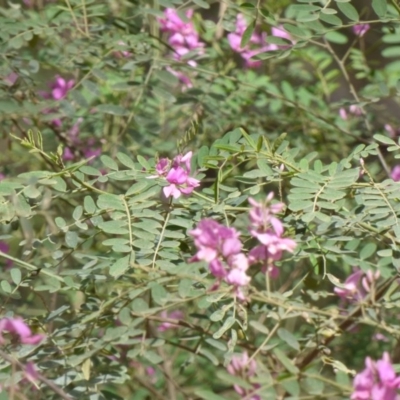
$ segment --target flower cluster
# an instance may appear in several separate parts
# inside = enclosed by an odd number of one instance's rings
[[[234,286],[239,299],[244,299],[243,293],[241,292],[240,287],[248,285],[251,278],[246,274],[249,264],[246,256],[241,252],[242,244],[239,238],[239,233],[233,228],[226,227],[211,219],[205,219],[200,221],[196,228],[188,233],[194,237],[194,242],[198,250],[196,254],[190,261],[205,261],[208,263],[210,272],[218,279],[217,287],[222,279],[228,284]]]
[[[255,361],[253,358],[250,362],[247,352],[242,353],[244,354],[233,356],[230,363],[227,367],[228,373],[234,376],[237,376],[245,380],[248,380],[248,378],[255,375],[257,366]],[[257,395],[252,395],[252,390],[245,389],[235,383],[234,388],[237,393],[243,397],[250,400],[259,400],[262,398]],[[260,386],[254,383],[253,387],[256,389]]]
[[[263,33],[253,32],[248,44],[242,48],[241,45],[241,41],[244,33],[247,27],[247,23],[245,17],[241,14],[237,14],[235,31],[227,35],[227,38],[232,50],[240,54],[245,61],[245,65],[250,68],[257,68],[261,66],[261,61],[257,60],[252,60],[252,57],[264,52],[272,51],[286,48],[288,46],[281,46],[274,44],[269,44],[266,40],[267,35],[264,31]],[[289,40],[291,40],[290,35],[282,28],[273,27],[271,30],[273,36]]]
[[[11,334],[17,337],[22,344],[33,344],[31,345],[39,344],[46,336],[39,334],[32,334],[31,330],[25,323],[22,318],[16,317],[18,318],[4,318],[0,320],[0,344],[4,344],[5,341],[2,335],[3,331],[7,331]]]
[[[400,376],[397,376],[391,363],[389,354],[385,352],[382,357],[382,359],[375,362],[371,358],[367,357],[365,361],[365,369],[356,375],[353,383],[354,391],[351,397],[351,400],[367,400],[371,399],[376,400],[399,400],[400,398],[397,393],[400,388]]]
[[[179,198],[182,194],[189,195],[194,189],[200,185],[200,181],[190,176],[191,172],[191,163],[192,153],[191,151],[183,155],[178,155],[171,162],[169,159],[165,158],[160,159],[156,166],[157,175],[148,177],[149,179],[159,177],[165,178],[169,185],[163,188],[164,195],[167,197]]]
[[[273,263],[282,258],[283,251],[293,252],[296,246],[296,242],[288,238],[283,238],[284,228],[281,221],[273,215],[275,215],[283,210],[284,203],[269,204],[273,197],[272,191],[268,196],[266,203],[260,203],[249,197],[249,203],[253,206],[249,213],[250,221],[250,234],[261,243],[253,248],[249,253],[249,260],[250,264],[261,262],[264,266],[263,271],[269,273],[271,277],[277,277],[279,271]]]
[[[86,159],[93,156],[97,156],[101,154],[101,149],[96,147],[95,146],[96,142],[94,138],[91,138],[84,142],[79,137],[79,127],[83,120],[82,118],[78,118],[77,122],[73,125],[67,134],[70,146],[65,147],[63,154],[63,159],[66,161],[75,160],[74,149],[80,149]],[[53,81],[50,85],[51,92],[40,92],[41,96],[46,99],[51,99],[57,101],[64,99],[75,84],[75,80],[67,80],[57,75],[54,82]],[[56,128],[61,128],[63,124],[62,119],[58,118],[51,121]],[[52,112],[55,110],[48,110],[46,112]]]
[[[347,110],[344,108],[343,107],[339,109],[339,116],[344,120],[348,120],[349,116],[349,114],[356,116],[361,116],[362,114],[362,109],[357,105],[354,104],[349,106],[348,110]]]
[[[353,273],[349,276],[341,287],[334,287],[334,293],[344,300],[356,302],[362,300],[369,293],[371,289],[371,285],[375,285],[376,280],[378,279],[380,275],[379,270],[374,273],[370,270],[366,273],[360,269],[355,269]]]
[[[191,51],[196,50],[200,53],[204,47],[204,43],[199,40],[199,35],[195,29],[192,21],[190,21],[193,15],[193,10],[189,9],[185,14],[189,21],[185,22],[182,20],[175,9],[167,8],[164,12],[165,18],[159,19],[162,31],[168,33],[169,36],[168,41],[169,45],[174,49],[174,58],[177,60],[181,60],[181,58]],[[192,66],[197,66],[195,60],[191,60],[187,63]]]
[[[174,58],[179,61],[187,54],[192,51],[196,51],[198,54],[202,54],[204,50],[204,43],[200,41],[199,35],[195,29],[193,22],[190,20],[194,14],[192,9],[187,10],[185,15],[188,20],[188,23],[183,21],[175,9],[167,8],[164,12],[164,18],[159,19],[161,30],[168,35],[168,44],[174,49]],[[169,68],[168,71],[177,77],[185,86],[190,87],[192,86],[190,79],[182,73]],[[186,63],[194,68],[197,64],[194,60],[190,60]]]

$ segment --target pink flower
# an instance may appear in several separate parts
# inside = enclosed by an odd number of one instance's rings
[[[168,34],[168,44],[173,48],[174,52],[173,56],[176,60],[180,60],[187,54],[192,51],[196,50],[197,54],[202,54],[204,51],[204,43],[200,41],[199,35],[195,29],[193,22],[189,20],[193,17],[193,10],[186,10],[186,16],[189,22],[184,22],[180,17],[176,10],[168,8],[164,12],[164,18],[159,19],[161,30]],[[187,87],[191,87],[191,83],[190,79],[180,72],[176,72],[168,68],[168,70],[179,78]],[[194,68],[197,64],[194,60],[190,60],[186,63]]]
[[[170,313],[166,313],[168,312],[166,311],[161,312],[160,317],[168,319],[173,319],[179,321],[177,320],[183,319],[184,315],[182,311],[176,310]],[[159,330],[157,331],[163,332],[169,329],[174,329],[179,327],[180,326],[170,322],[164,322],[162,323],[161,323],[157,329]]]
[[[4,318],[0,320],[0,344],[3,344],[5,341],[1,334],[4,330],[19,337],[20,342],[23,344],[39,344],[43,339],[44,341],[45,336],[40,334],[33,335],[29,327],[25,323],[22,318],[16,317],[18,318]]]
[[[167,197],[179,198],[182,194],[189,195],[194,189],[200,185],[200,181],[194,178],[189,176],[191,172],[191,162],[192,152],[189,152],[184,155],[178,155],[171,162],[165,158],[159,160],[156,166],[157,175],[148,176],[149,179],[160,177],[164,178],[170,185],[164,187],[163,191],[165,196]]]
[[[357,24],[352,27],[353,31],[356,35],[357,36],[361,37],[365,35],[366,32],[370,29],[370,25],[368,24]]]
[[[240,287],[247,286],[250,282],[251,278],[246,273],[249,267],[249,263],[247,257],[241,252],[242,244],[239,238],[239,233],[233,228],[226,227],[211,219],[202,219],[195,229],[188,233],[195,238],[193,239],[198,250],[196,254],[190,261],[207,261],[210,271],[218,280],[218,284],[214,287],[218,287],[220,281],[223,280],[229,285],[233,286],[236,295],[241,301],[245,299]]]
[[[400,376],[397,377],[390,360],[389,354],[385,352],[382,357],[382,359],[375,362],[371,358],[367,357],[365,361],[365,369],[356,375],[353,383],[354,391],[350,399],[353,400],[399,400],[399,396],[397,394],[400,387]]]
[[[362,110],[360,106],[353,104],[354,105],[350,105],[348,109],[349,114],[351,114],[355,116],[361,116],[362,114]],[[345,108],[343,108],[343,107],[339,109],[339,115],[343,120],[347,120],[348,118],[348,114]]]
[[[247,23],[244,16],[238,13],[236,21],[236,27],[235,31],[228,34],[227,37],[229,44],[234,52],[240,53],[245,62],[246,67],[253,68],[257,68],[261,66],[261,60],[252,60],[253,57],[261,53],[287,48],[289,46],[282,46],[274,44],[269,44],[266,39],[267,35],[265,32],[261,33],[254,31],[248,43],[243,47],[241,47],[241,43],[243,35],[247,27]],[[271,30],[272,36],[279,37],[292,41],[290,35],[281,27],[273,27]]]
[[[60,100],[64,98],[67,94],[70,89],[74,86],[74,80],[70,80],[68,81],[61,77],[57,75],[55,81],[50,86],[52,90],[51,89],[51,94],[54,100]]]
[[[274,215],[282,211],[284,204],[282,203],[269,204],[273,197],[273,193],[269,193],[266,203],[260,203],[249,197],[249,202],[253,207],[249,213],[250,219],[250,234],[257,239],[260,243],[249,252],[249,261],[251,264],[263,262],[263,272],[269,272],[271,277],[276,276],[278,271],[272,263],[281,259],[284,250],[293,253],[297,243],[291,239],[282,237],[284,230],[282,222]]]
[[[10,249],[9,245],[5,242],[4,241],[0,241],[0,251],[3,253],[8,254]],[[13,263],[11,260],[7,259],[6,258],[4,264],[6,269],[8,269],[12,267]]]
[[[29,361],[29,362],[26,363],[25,368],[25,379],[29,381],[30,382],[35,383],[38,379],[38,373],[36,369],[36,367],[34,363]]]
[[[384,126],[385,130],[389,133],[390,137],[395,138],[399,136],[400,136],[400,128],[395,128],[391,125],[389,124],[385,124]]]
[[[232,358],[230,363],[227,368],[228,373],[234,376],[237,376],[245,380],[249,380],[249,378],[255,375],[257,367],[256,362],[253,358],[250,362],[247,352],[245,352],[240,355],[234,355]],[[234,387],[235,391],[241,396],[251,400],[259,400],[262,398],[256,394],[251,396],[252,390],[244,389],[239,385],[235,384]],[[253,384],[254,390],[261,386],[259,384]]]
[[[396,182],[400,181],[400,165],[396,165],[392,170],[390,175],[392,179]]]
[[[370,290],[370,285],[375,283],[375,281],[379,278],[380,274],[379,271],[374,272],[370,271],[366,273],[360,269],[355,268],[353,273],[349,276],[341,287],[334,287],[334,293],[340,297],[345,300],[352,301],[359,301],[363,299],[367,294]]]

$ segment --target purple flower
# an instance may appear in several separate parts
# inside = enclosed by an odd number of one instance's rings
[[[227,367],[228,373],[234,376],[237,376],[245,380],[249,380],[249,378],[255,375],[257,367],[256,362],[253,358],[250,362],[247,352],[245,352],[240,355],[234,355],[232,358],[230,363]],[[239,385],[235,384],[234,387],[235,391],[241,396],[251,400],[259,400],[262,398],[257,395],[251,395],[253,390],[244,389]],[[257,384],[253,384],[254,390],[261,386]]]
[[[161,30],[168,35],[168,44],[173,48],[174,52],[173,57],[179,61],[187,54],[192,51],[196,50],[198,54],[202,54],[204,51],[204,43],[200,41],[199,35],[195,29],[193,22],[189,20],[193,17],[193,10],[186,10],[186,16],[189,22],[185,22],[181,19],[176,10],[168,8],[164,12],[164,18],[159,19]],[[185,75],[168,68],[168,70],[176,76],[187,88],[192,86],[190,79]],[[190,60],[186,63],[194,68],[197,64],[194,60]]]
[[[260,203],[249,197],[249,203],[253,206],[249,214],[250,220],[250,234],[257,239],[260,243],[249,252],[249,262],[252,264],[260,262],[263,263],[263,272],[267,272],[272,276],[276,277],[278,271],[273,264],[274,261],[280,260],[284,251],[293,252],[296,246],[296,242],[291,239],[282,237],[284,230],[282,222],[274,215],[282,211],[284,204],[282,203],[269,204],[273,197],[273,193],[269,193],[266,203]]]
[[[392,170],[390,175],[392,179],[396,182],[400,181],[400,165],[396,165]]]
[[[349,276],[341,287],[334,287],[334,293],[340,297],[345,300],[352,301],[359,301],[363,299],[370,291],[370,285],[375,283],[375,281],[379,278],[380,274],[379,271],[374,272],[370,271],[366,273],[360,269],[355,268],[353,273]]]
[[[55,81],[50,85],[51,89],[51,94],[54,100],[60,100],[64,98],[67,94],[70,89],[74,86],[74,80],[68,80],[68,81],[61,77],[57,75]]]
[[[165,158],[159,160],[155,167],[157,174],[147,177],[151,179],[159,177],[163,178],[170,184],[164,187],[163,191],[165,196],[167,197],[179,198],[182,194],[189,195],[194,189],[200,185],[200,181],[194,178],[189,176],[191,172],[191,162],[192,152],[189,152],[184,155],[178,155],[171,161]]]
[[[241,287],[248,285],[251,279],[246,273],[249,267],[249,263],[247,257],[241,252],[242,248],[242,244],[239,238],[239,233],[233,228],[226,227],[211,219],[202,219],[195,229],[188,233],[194,237],[194,243],[198,250],[196,254],[190,261],[207,261],[210,271],[219,282],[223,280],[229,285],[233,286],[236,296],[241,300],[245,300]]]
[[[241,57],[245,60],[246,67],[253,68],[257,68],[261,66],[261,60],[252,60],[253,57],[261,53],[271,51],[287,48],[289,46],[282,46],[274,44],[269,44],[266,39],[267,35],[265,32],[261,33],[254,31],[248,43],[243,47],[241,47],[241,43],[243,35],[247,27],[247,23],[244,16],[238,13],[236,21],[236,27],[235,31],[228,34],[227,37],[229,44],[233,51],[240,53]],[[290,35],[281,27],[273,27],[271,30],[272,36],[279,37],[286,39],[291,40]]]
[[[367,357],[365,361],[365,369],[355,376],[353,384],[354,390],[353,394],[351,396],[351,400],[399,400],[400,397],[397,394],[400,387],[400,376],[396,376],[396,374],[391,363],[389,354],[386,351],[383,355],[381,360],[374,362],[371,358]]]
[[[368,24],[357,24],[352,27],[353,31],[356,35],[357,36],[361,37],[365,35],[366,32],[370,29],[370,25]]]
[[[4,318],[0,320],[0,344],[3,344],[5,342],[3,337],[1,335],[3,331],[7,331],[12,334],[18,337],[22,344],[37,344],[41,342],[46,336],[39,334],[33,335],[29,327],[25,323],[22,318],[16,317],[18,318]]]
[[[348,120],[348,113],[353,115],[356,116],[361,116],[362,114],[362,110],[360,106],[354,104],[349,106],[348,111],[344,108],[343,107],[339,109],[339,116],[344,120]]]

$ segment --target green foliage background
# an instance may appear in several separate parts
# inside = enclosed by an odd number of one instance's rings
[[[399,155],[400,141],[383,130],[386,123],[398,128],[400,55],[399,8],[396,1],[374,0],[361,5],[352,1],[321,1],[239,2],[160,0],[151,1],[34,1],[31,6],[3,2],[0,12],[0,71],[1,165],[6,178],[0,182],[0,240],[10,243],[10,253],[0,253],[0,290],[2,315],[23,315],[31,326],[49,336],[45,343],[37,348],[9,347],[2,350],[16,359],[36,362],[40,372],[72,398],[105,399],[234,399],[233,383],[251,389],[251,384],[225,372],[232,354],[246,351],[257,360],[257,393],[264,399],[349,398],[354,371],[362,369],[366,355],[377,358],[387,349],[395,363],[400,363],[397,270],[400,266],[399,185],[389,177]],[[237,302],[226,286],[213,293],[208,290],[214,280],[202,263],[188,263],[195,250],[188,232],[205,216],[240,229],[247,250],[251,244],[248,232],[248,197],[264,198],[271,191],[288,206],[282,218],[289,236],[298,242],[297,250],[281,262],[279,279],[265,283],[265,275],[252,266],[248,304]],[[233,30],[239,11],[269,34],[272,26],[283,25],[295,42],[292,46],[257,56],[264,61],[261,69],[246,70],[227,44],[226,33]],[[195,9],[195,24],[206,46],[204,55],[191,55],[197,62],[196,68],[175,60],[157,21],[165,7]],[[198,191],[171,203],[161,197],[162,182],[149,178],[159,157],[173,155],[193,149],[192,166],[202,183]],[[343,306],[332,289],[345,280],[355,266],[382,274],[377,287],[360,303]],[[94,140],[103,151],[90,165],[80,153],[75,163],[62,161],[62,148],[71,145],[68,132],[81,116],[80,138]],[[40,93],[57,74],[76,80],[73,88],[61,102],[45,100]],[[5,358],[1,360],[0,380],[6,387],[22,378]],[[177,310],[185,312],[176,329],[160,333],[157,327],[168,319],[162,312]],[[22,388],[32,398],[60,398],[42,381],[34,393]],[[167,67],[188,74],[194,86],[185,89]],[[362,115],[341,119],[338,109],[356,104]],[[357,38],[350,28],[361,21],[372,26],[367,35]],[[63,126],[56,129],[50,121],[62,116]],[[11,72],[19,75],[15,85],[6,80]],[[387,342],[370,339],[377,333],[385,334]],[[130,58],[117,53],[129,49]],[[7,260],[14,262],[11,269],[5,267]]]

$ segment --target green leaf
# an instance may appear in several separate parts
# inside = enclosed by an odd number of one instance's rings
[[[327,32],[324,37],[327,41],[338,44],[346,44],[348,41],[348,37],[343,34],[339,32],[335,31],[329,31],[331,32]]]
[[[376,134],[372,136],[374,137],[373,138],[378,141],[385,144],[390,145],[396,145],[395,141],[388,137],[384,135],[380,134]]]
[[[386,15],[387,11],[387,1],[385,0],[372,0],[372,7],[375,12],[379,17],[383,17]]]
[[[114,234],[126,234],[130,232],[124,227],[128,224],[126,221],[106,221],[98,224],[99,229],[107,233]]]
[[[311,35],[305,30],[301,29],[298,27],[294,25],[288,24],[284,24],[283,26],[285,30],[289,32],[291,35],[302,38],[309,38]]]
[[[287,330],[283,328],[279,328],[277,332],[278,335],[280,339],[286,343],[291,347],[298,351],[300,350],[300,347],[298,342],[296,338],[292,333]]]
[[[125,257],[118,259],[115,263],[111,265],[109,271],[110,275],[116,278],[119,276],[124,274],[129,267],[130,257],[130,255],[125,256]]]
[[[287,371],[293,374],[298,374],[299,370],[295,365],[293,361],[288,358],[280,349],[276,348],[275,347],[272,351],[280,363],[285,367]]]
[[[72,248],[76,248],[76,247],[78,243],[78,237],[77,233],[72,231],[68,231],[65,236],[66,243],[68,247]]]
[[[119,152],[118,151],[117,156],[118,160],[125,166],[133,170],[136,170],[135,165],[132,159],[127,155],[123,153]]]
[[[223,325],[218,331],[213,334],[213,338],[215,339],[219,339],[228,329],[232,327],[232,326],[235,322],[235,317],[231,316],[225,320]]]
[[[13,268],[10,270],[10,274],[13,281],[18,286],[21,281],[21,271],[17,268]]]
[[[22,195],[16,195],[14,199],[14,205],[17,216],[22,217],[29,217],[31,214],[31,209],[28,203]]]
[[[85,211],[89,214],[93,214],[95,213],[97,208],[95,203],[91,196],[85,196],[84,201],[84,207]]]
[[[151,283],[153,284],[149,285],[151,288],[151,293],[153,301],[157,304],[163,306],[168,300],[168,293],[164,287],[157,283]]]
[[[6,293],[12,293],[12,288],[9,282],[4,280],[2,280],[0,284],[2,290]]]
[[[218,395],[208,390],[200,389],[202,390],[197,390],[193,393],[195,393],[195,395],[204,400],[226,400],[226,398]]]
[[[126,211],[125,205],[121,197],[116,195],[110,194],[101,194],[98,199],[97,204],[97,206],[101,209],[106,209],[117,210]]]
[[[340,11],[348,18],[353,21],[359,21],[359,15],[356,9],[352,4],[348,2],[344,3],[340,2],[337,2],[336,4]]]
[[[128,110],[118,105],[110,104],[104,104],[96,106],[96,110],[101,113],[110,114],[118,116],[122,116],[127,115],[129,114]]]
[[[242,36],[241,41],[240,47],[243,48],[247,45],[255,29],[256,24],[256,20],[255,20],[251,23],[250,23],[244,32]]]
[[[118,166],[116,162],[110,157],[106,155],[102,155],[100,158],[102,162],[104,165],[112,170],[118,171]]]
[[[325,14],[321,13],[320,16],[320,20],[332,25],[339,26],[343,25],[343,23],[340,18],[335,15],[331,14]]]

